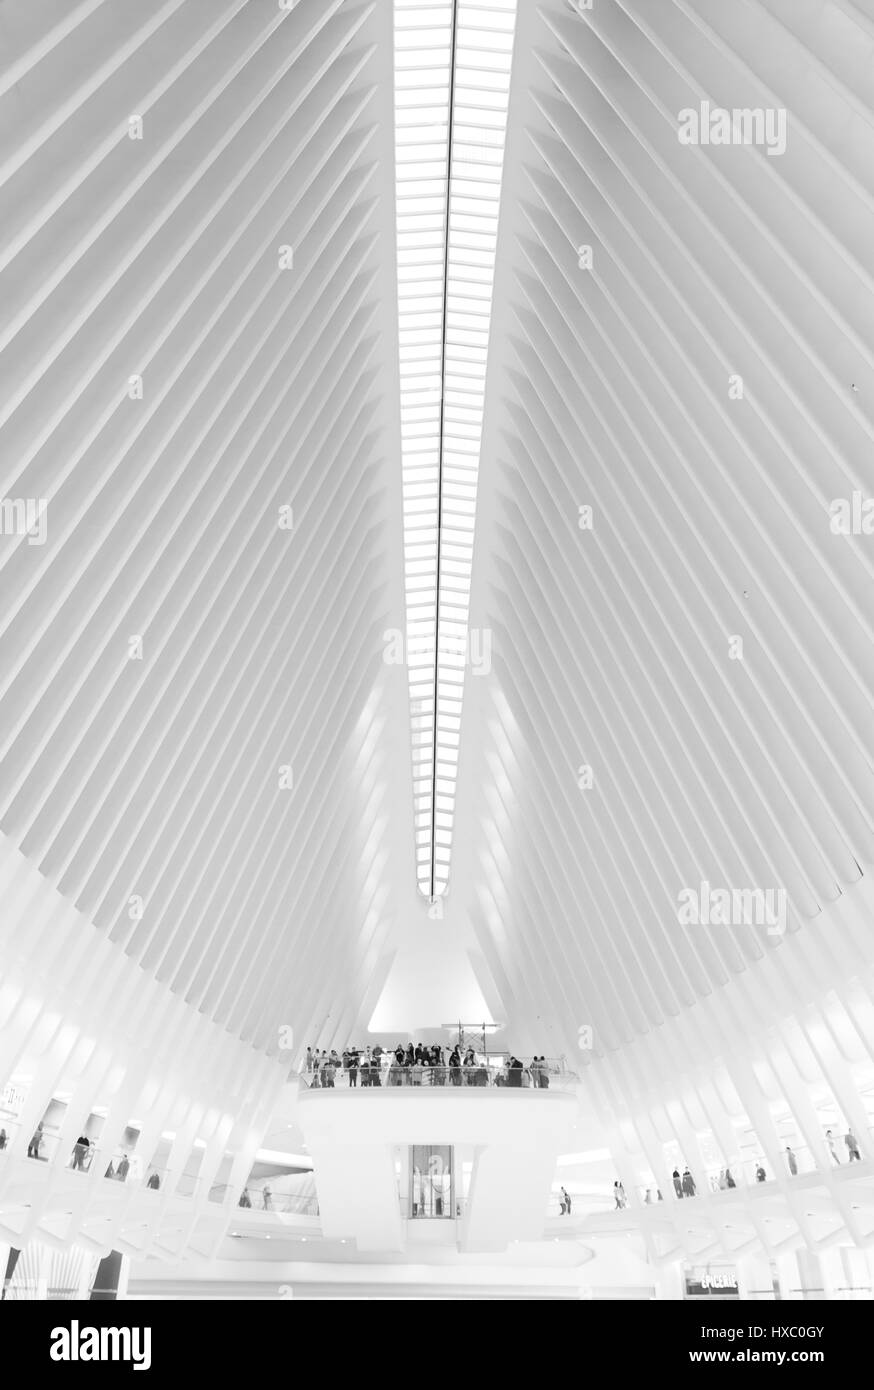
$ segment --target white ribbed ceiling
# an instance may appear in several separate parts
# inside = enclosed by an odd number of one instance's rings
[[[435,116],[436,147],[397,176],[425,179],[427,258],[396,219],[393,7],[381,0],[170,0],[154,4],[6,0],[0,7],[0,459],[0,499],[47,499],[47,543],[1,535],[3,669],[0,673],[0,830],[112,940],[194,1006],[261,1048],[274,1050],[280,1021],[320,1046],[342,1044],[369,1017],[399,938],[422,946],[421,977],[441,927],[404,916],[405,888],[430,885],[430,813],[439,810],[439,890],[454,847],[449,913],[473,925],[472,958],[493,1011],[519,1050],[565,1052],[591,1027],[595,1054],[615,1050],[782,960],[798,1007],[815,998],[838,951],[814,933],[872,865],[872,538],[830,529],[830,503],[873,492],[874,5],[868,0],[543,0],[526,0],[517,17],[499,226],[495,217],[508,48],[505,4],[480,4],[501,60],[457,69],[461,125],[445,282],[445,117]],[[446,712],[435,804],[418,761],[411,778],[407,714],[384,661],[384,632],[405,627],[404,599],[436,599],[435,438],[444,431],[447,621],[464,629],[472,552],[471,627],[491,637],[491,671],[469,682],[459,729],[461,664],[444,661]],[[677,893],[705,881],[730,888],[787,889],[789,937],[680,926]],[[680,113],[705,101],[724,108],[787,108],[787,150],[681,143]],[[442,0],[426,48],[438,50],[435,88],[447,84]],[[397,236],[401,235],[401,312],[424,315],[398,349]],[[448,284],[445,393],[439,400],[442,311],[432,304]],[[414,485],[426,534],[408,564]],[[417,726],[427,748],[434,744],[434,690]],[[427,454],[421,479],[410,474],[413,437]],[[861,938],[853,969],[871,964]]]
[[[392,920],[383,866],[394,810],[409,794],[385,701],[380,632],[403,615],[397,420],[391,18],[380,4],[303,0],[289,9],[268,0],[174,0],[160,4],[15,0],[0,6],[0,334],[2,497],[47,500],[45,545],[3,535],[0,827],[57,887],[148,971],[239,1036],[275,1050],[280,1023],[318,1030],[329,1015],[348,1027],[366,1005],[379,948]],[[401,789],[386,805],[386,784],[401,768]]]
[[[833,533],[830,504],[874,491],[874,6],[842,0],[597,0],[593,8],[547,0],[520,13],[510,112],[477,525],[472,624],[493,630],[493,677],[474,683],[462,746],[457,836],[467,844],[464,890],[497,1010],[575,1054],[579,1029],[596,1054],[619,1047],[724,986],[774,950],[803,998],[816,997],[818,976],[796,944],[874,863],[871,731],[874,660],[870,617],[874,558],[870,536]],[[681,926],[677,894],[706,881],[714,887],[787,890],[790,933],[784,941],[757,928]],[[680,112],[711,107],[788,109],[788,149],[778,156],[761,147],[682,144]]]

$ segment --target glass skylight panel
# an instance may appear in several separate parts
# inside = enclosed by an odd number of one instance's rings
[[[418,888],[430,898],[444,894],[448,883],[464,668],[470,661],[468,625],[472,547],[499,205],[516,6],[516,0],[395,0],[395,73],[400,370],[407,616],[406,648],[411,704]]]

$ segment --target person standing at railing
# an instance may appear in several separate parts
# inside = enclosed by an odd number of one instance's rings
[[[312,1075],[314,1062],[312,1049],[309,1045],[306,1050],[305,1069],[308,1075]]]
[[[251,1209],[251,1200],[247,1188],[244,1188],[238,1203],[239,1207],[247,1209]]]
[[[116,1177],[118,1181],[125,1182],[129,1172],[130,1164],[128,1155],[124,1154],[118,1166],[116,1173]]]
[[[41,1146],[43,1135],[43,1125],[40,1120],[28,1145],[27,1156],[32,1158],[39,1159],[40,1155],[39,1151]]]
[[[324,1069],[326,1054],[324,1050],[320,1053],[315,1053],[313,1061],[312,1088],[321,1088],[324,1084]]]
[[[858,1142],[852,1131],[848,1129],[845,1139],[849,1154],[849,1162],[856,1161],[861,1161],[861,1157]]]
[[[272,1210],[272,1194],[269,1186],[265,1186],[262,1193],[263,1201],[263,1210],[268,1212]]]
[[[451,1053],[449,1058],[450,1078],[453,1085],[460,1086],[462,1082],[461,1057],[458,1049],[456,1046]]]
[[[380,1045],[377,1044],[373,1051],[371,1058],[371,1086],[381,1087],[381,1062],[383,1050]]]
[[[795,1177],[798,1173],[798,1169],[796,1156],[790,1146],[786,1147],[787,1162],[790,1175]]]
[[[398,1044],[394,1054],[394,1059],[391,1067],[389,1080],[391,1085],[398,1086],[403,1085],[404,1079],[403,1073],[405,1062],[405,1055],[402,1045]]]
[[[7,1136],[5,1128],[0,1128],[0,1151],[6,1150],[7,1142]]]

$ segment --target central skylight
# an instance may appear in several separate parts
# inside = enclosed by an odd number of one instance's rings
[[[516,0],[448,0],[424,6],[421,0],[395,0],[395,77],[400,366],[407,619],[406,654],[410,688],[418,887],[429,898],[441,897],[448,885],[465,664],[475,649],[478,662],[486,658],[487,645],[470,643],[468,625],[474,521],[498,218],[516,7]]]

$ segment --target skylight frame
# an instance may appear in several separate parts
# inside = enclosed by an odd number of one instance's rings
[[[403,495],[407,614],[406,653],[411,709],[417,885],[431,899],[447,892],[451,852],[460,722],[469,627],[469,605],[478,472],[504,151],[517,0],[395,0],[395,77],[397,232]]]

